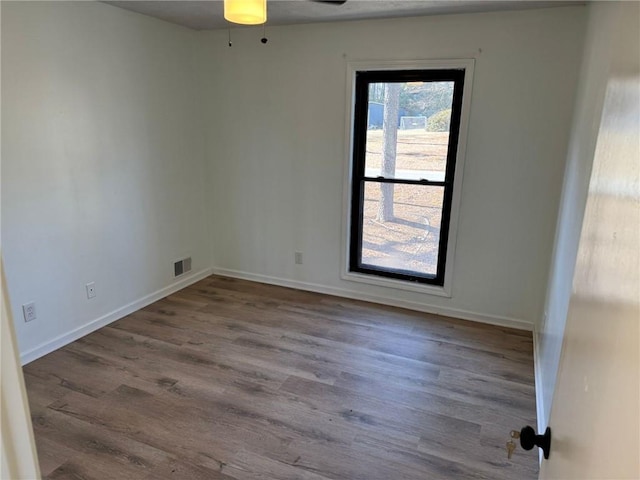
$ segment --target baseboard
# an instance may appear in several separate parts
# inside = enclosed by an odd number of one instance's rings
[[[456,318],[494,325],[529,331],[533,331],[533,324],[523,320],[506,317],[485,314],[463,310],[408,301],[346,289],[337,288],[324,285],[257,274],[222,268],[213,267],[213,273],[219,275],[297,289],[375,303]]]
[[[170,285],[154,292],[98,318],[91,321],[51,340],[29,350],[21,354],[20,359],[23,366],[88,334],[126,316],[192,284],[212,274],[212,269],[208,268],[189,275]]]

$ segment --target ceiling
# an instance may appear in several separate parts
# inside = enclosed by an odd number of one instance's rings
[[[406,0],[348,0],[344,5],[335,5],[304,0],[268,0],[268,25],[284,25],[379,18],[387,18],[445,14],[486,12],[502,10],[515,10],[585,4],[582,0],[557,1],[475,0],[424,0],[420,1]],[[237,25],[226,22],[223,17],[223,0],[198,1],[182,0],[142,1],[130,0],[128,1],[103,1],[105,3],[197,30],[209,30],[222,29]]]

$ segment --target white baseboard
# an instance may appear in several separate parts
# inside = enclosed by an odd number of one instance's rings
[[[185,277],[166,287],[156,291],[98,318],[87,323],[21,354],[20,359],[23,366],[84,336],[155,302],[192,284],[212,274],[212,268],[207,268]]]
[[[452,308],[396,299],[389,297],[365,293],[318,284],[280,278],[222,268],[213,267],[214,274],[275,285],[359,300],[418,311],[494,325],[529,331],[533,331],[533,324],[523,320],[474,312]]]
[[[21,354],[21,364],[25,365],[94,331],[126,316],[190,285],[214,273],[220,275],[303,290],[409,309],[417,311],[523,330],[533,331],[533,324],[523,320],[474,312],[469,311],[414,302],[317,284],[215,267],[199,271],[172,284],[89,322],[49,341],[39,345]],[[541,419],[541,400],[539,396],[539,368],[537,368],[537,353],[536,340],[534,331],[534,356],[536,380],[536,401],[539,427]]]

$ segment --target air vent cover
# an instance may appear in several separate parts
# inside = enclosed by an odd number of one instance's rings
[[[191,271],[191,265],[192,261],[191,257],[187,257],[187,258],[174,262],[174,277],[180,276],[190,271]]]

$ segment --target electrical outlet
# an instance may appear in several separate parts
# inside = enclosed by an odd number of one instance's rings
[[[31,303],[23,304],[22,306],[23,310],[23,314],[25,322],[29,322],[36,319],[37,318],[36,311],[35,303],[33,302],[29,302]]]
[[[87,298],[90,299],[94,298],[96,295],[95,286],[95,282],[91,282],[91,283],[86,284],[86,288]]]
[[[295,264],[303,264],[303,254],[300,252],[295,252],[294,259],[295,257]]]

